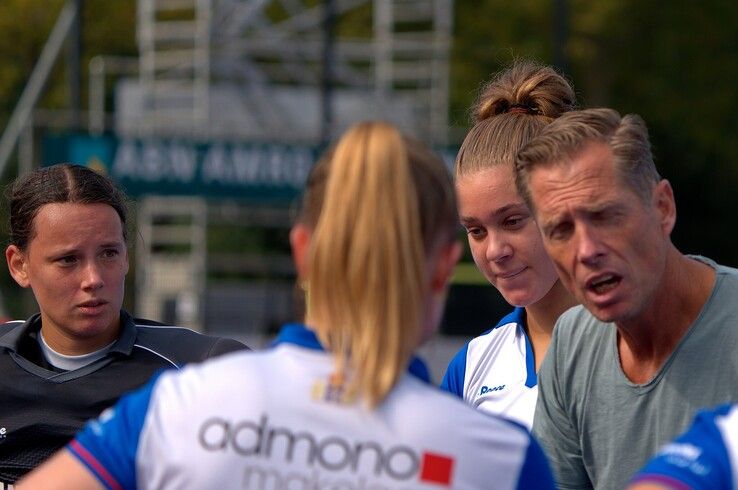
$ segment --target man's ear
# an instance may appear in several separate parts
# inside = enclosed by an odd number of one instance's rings
[[[13,278],[21,287],[26,288],[30,286],[30,283],[28,278],[26,256],[16,245],[9,245],[5,251],[7,265],[10,273]]]
[[[453,241],[451,244],[447,245],[440,250],[436,263],[431,284],[432,292],[437,293],[444,292],[450,279],[455,267],[461,256],[463,250],[460,241]]]
[[[655,187],[653,193],[654,204],[660,215],[660,221],[662,230],[666,236],[670,235],[675,225],[676,219],[676,205],[673,190],[668,180],[662,179]]]
[[[302,281],[306,279],[308,271],[307,262],[307,257],[311,236],[311,231],[309,227],[304,224],[298,223],[294,225],[290,231],[289,237],[293,259],[299,280]]]
[[[127,245],[128,244],[124,243],[124,252],[125,258],[124,256],[125,264],[125,271],[124,275],[127,275],[129,271],[129,265],[130,267],[129,261],[129,257]]]

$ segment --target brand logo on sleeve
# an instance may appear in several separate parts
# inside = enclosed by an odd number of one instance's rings
[[[686,459],[693,460],[698,459],[702,452],[702,449],[692,444],[686,443],[669,443],[660,450],[659,455],[665,455],[678,456]]]
[[[0,439],[2,439],[6,438],[7,433],[7,429],[4,427],[0,427]]]
[[[503,390],[504,389],[506,385],[504,384],[502,385],[496,386],[494,387],[482,386],[480,390],[479,395],[483,395],[489,393]]]
[[[283,473],[251,467],[247,468],[248,475],[259,475],[260,481],[264,481],[265,475],[269,475],[269,481],[276,485],[289,475],[290,481],[297,481],[304,477],[304,486],[313,481],[310,473],[324,477],[332,473],[345,475],[347,471],[366,482],[366,477],[372,477],[382,481],[397,481],[409,484],[413,481],[444,486],[452,486],[455,459],[447,455],[431,451],[417,451],[412,447],[400,444],[387,446],[373,440],[349,440],[338,435],[318,436],[306,430],[295,430],[285,427],[277,427],[270,425],[267,415],[263,415],[258,422],[246,420],[231,421],[216,417],[206,420],[199,429],[198,440],[202,448],[210,452],[233,452],[241,456],[266,460],[271,466],[283,468],[285,463],[289,463],[291,467],[307,473],[301,476],[295,473]],[[281,486],[264,488],[287,488]],[[293,488],[315,488],[309,486]],[[252,488],[262,488],[258,485]]]
[[[701,447],[688,443],[678,443],[674,442],[666,445],[658,452],[658,457],[664,459],[667,464],[687,469],[693,473],[699,476],[705,475],[712,470],[711,466],[704,461],[700,457],[703,451]]]

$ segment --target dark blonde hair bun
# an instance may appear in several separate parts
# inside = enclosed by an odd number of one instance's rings
[[[472,109],[474,124],[503,113],[517,113],[541,116],[552,119],[556,118],[560,115],[573,109],[575,102],[575,94],[569,82],[552,68],[529,61],[522,61],[514,64],[511,68],[500,73],[485,85]]]

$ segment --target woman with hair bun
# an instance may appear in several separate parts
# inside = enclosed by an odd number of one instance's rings
[[[575,96],[570,84],[552,68],[529,62],[518,62],[485,85],[473,109],[474,125],[463,142],[456,160],[455,173],[460,219],[467,233],[469,245],[476,265],[486,278],[515,309],[490,330],[470,341],[452,360],[442,381],[442,388],[455,394],[479,409],[504,416],[531,427],[537,396],[537,372],[547,350],[556,318],[576,302],[559,280],[553,263],[547,255],[531,211],[516,190],[514,175],[515,158],[518,151],[544,127],[560,115],[574,108]]]
[[[66,449],[18,488],[159,488],[274,488],[475,489],[552,488],[552,479],[542,452],[526,430],[514,424],[479,412],[430,385],[412,352],[434,332],[440,320],[449,278],[462,250],[455,237],[458,218],[452,181],[441,160],[416,141],[408,138],[386,123],[370,122],[352,127],[313,171],[308,183],[303,212],[290,236],[297,272],[306,293],[306,323],[284,326],[273,347],[261,353],[237,354],[174,374],[164,374],[145,389],[131,395],[77,436]]]

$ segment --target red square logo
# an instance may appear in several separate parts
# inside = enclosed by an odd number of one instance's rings
[[[420,475],[420,480],[426,482],[439,484],[447,486],[451,484],[453,471],[454,459],[444,455],[429,452],[425,452],[422,459]]]

